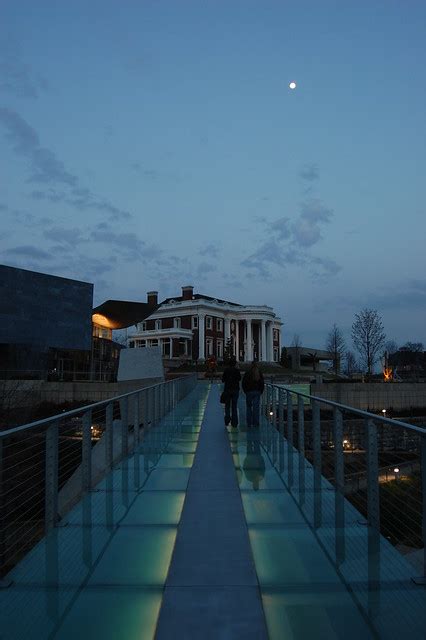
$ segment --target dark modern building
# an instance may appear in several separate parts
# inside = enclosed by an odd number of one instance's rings
[[[91,367],[92,349],[92,326],[93,284],[12,267],[0,264],[0,376],[9,377],[75,379],[77,374],[89,379]]]

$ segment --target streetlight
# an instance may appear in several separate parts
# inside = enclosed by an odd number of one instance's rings
[[[386,409],[382,409],[382,413],[384,418],[386,417]]]

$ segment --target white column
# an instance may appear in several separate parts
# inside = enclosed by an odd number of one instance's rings
[[[239,361],[239,320],[237,317],[235,320],[235,356],[238,363]]]
[[[198,321],[198,325],[199,347],[199,354],[198,359],[203,360],[205,359],[205,314],[199,314]]]
[[[230,318],[226,317],[225,316],[224,323],[224,336],[225,344],[226,346],[226,342],[230,336],[231,335],[230,326],[231,321]]]
[[[269,362],[273,362],[273,323],[269,321],[267,329],[268,333],[268,358],[267,358]]]
[[[261,360],[266,362],[266,324],[265,320],[261,320],[261,352],[259,358]]]
[[[246,322],[247,329],[246,336],[246,358],[249,363],[253,360],[252,339],[252,323],[251,319],[247,319]]]

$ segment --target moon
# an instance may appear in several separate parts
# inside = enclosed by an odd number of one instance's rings
[[[293,81],[289,83],[289,88],[293,90],[295,89],[297,85],[295,85],[297,84]]]

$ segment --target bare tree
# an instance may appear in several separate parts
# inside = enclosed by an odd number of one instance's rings
[[[326,350],[333,354],[333,367],[336,378],[339,372],[340,366],[340,362],[344,355],[346,346],[344,337],[341,331],[334,322],[332,329],[329,331],[326,342]]]
[[[398,350],[398,346],[395,340],[390,339],[385,342],[384,346],[385,352],[389,355],[390,355],[397,352]]]
[[[421,352],[425,349],[423,343],[419,342],[415,342],[407,341],[401,348],[408,351],[415,352]]]
[[[365,308],[359,313],[355,315],[355,319],[352,328],[352,337],[353,343],[361,358],[361,365],[367,369],[368,375],[371,375],[374,365],[377,360],[380,351],[384,346],[386,337],[381,318],[377,310]]]
[[[349,350],[345,352],[345,373],[349,376],[353,374],[356,370],[357,368],[357,364],[355,356],[353,352]]]

